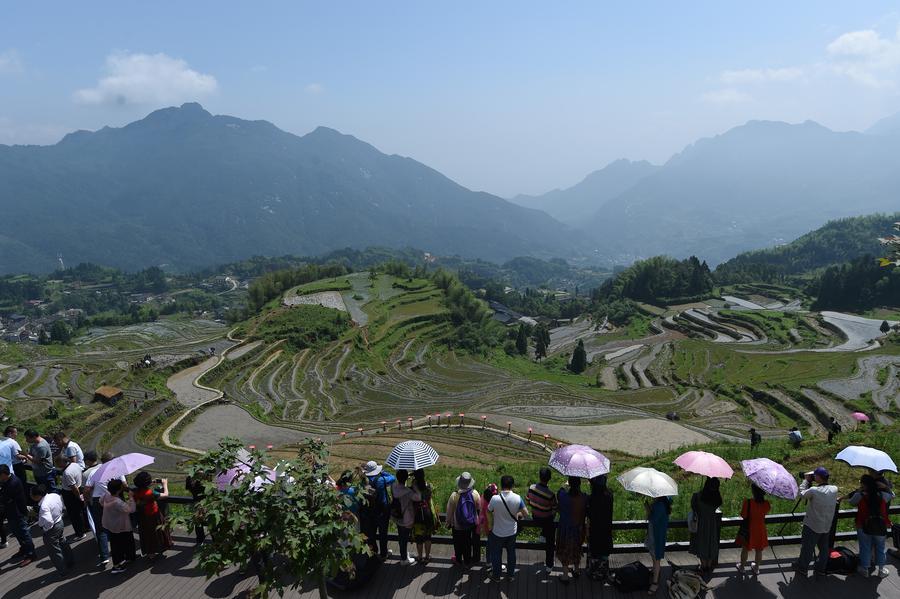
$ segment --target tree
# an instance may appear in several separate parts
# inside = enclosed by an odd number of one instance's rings
[[[53,322],[50,331],[50,338],[53,343],[66,344],[70,342],[72,335],[72,333],[68,325],[61,319]]]
[[[545,357],[546,357],[550,341],[549,332],[546,326],[542,323],[536,327],[533,336],[535,343],[535,357],[538,361]]]
[[[287,589],[296,589],[307,581],[317,582],[320,597],[327,597],[326,580],[341,571],[351,571],[353,555],[367,551],[364,537],[358,531],[354,516],[346,508],[344,497],[327,483],[327,448],[321,441],[307,440],[301,447],[296,458],[279,462],[271,473],[264,465],[267,455],[256,450],[243,454],[241,443],[234,439],[222,439],[218,447],[197,460],[189,470],[191,477],[203,481],[205,496],[195,506],[194,514],[203,514],[202,523],[210,533],[210,541],[198,549],[199,567],[209,576],[215,576],[234,566],[248,568],[255,563],[259,568],[260,581],[254,592],[256,597],[267,597],[273,592],[281,594]],[[215,475],[232,469],[237,464],[243,464],[244,473],[223,491],[216,488]],[[175,518],[175,523],[193,530],[196,524],[193,514]]]
[[[574,373],[579,374],[585,370],[587,366],[587,358],[583,340],[579,339],[572,355],[571,361],[569,365],[569,370]]]
[[[881,323],[880,330],[883,334],[886,334],[890,332],[891,328],[889,323],[885,320]]]
[[[517,352],[521,355],[526,355],[528,350],[528,346],[526,328],[524,323],[521,323],[519,326],[517,335],[515,343]]]
[[[885,238],[879,238],[879,241],[889,249],[889,255],[880,259],[881,266],[888,266],[892,265],[896,266],[900,266],[900,236],[896,235],[892,235]],[[896,231],[900,231],[900,222],[896,222],[893,227]]]

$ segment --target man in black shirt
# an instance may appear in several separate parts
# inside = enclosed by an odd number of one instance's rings
[[[9,467],[4,464],[0,464],[0,501],[3,505],[6,517],[12,532],[20,544],[20,550],[13,556],[12,560],[20,560],[20,566],[26,566],[35,560],[35,551],[26,518],[27,510],[24,485],[20,479],[11,473]]]

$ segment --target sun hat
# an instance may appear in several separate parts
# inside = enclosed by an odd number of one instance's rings
[[[368,476],[375,476],[379,475],[382,471],[383,467],[374,461],[368,461],[364,467],[364,473]]]
[[[469,472],[464,472],[456,478],[456,483],[458,488],[464,490],[473,488],[475,484],[475,481],[472,476]]]
[[[815,469],[813,473],[816,476],[818,476],[824,479],[829,479],[830,475],[829,471],[824,467],[819,466]]]

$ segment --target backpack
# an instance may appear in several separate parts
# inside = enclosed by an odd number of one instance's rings
[[[469,528],[477,524],[478,517],[472,491],[460,492],[455,513],[455,520],[459,528]]]
[[[434,526],[434,518],[429,501],[417,501],[414,506],[414,523],[419,524],[423,524],[429,527]]]
[[[645,565],[638,561],[636,561],[615,569],[609,575],[609,580],[617,590],[624,593],[628,593],[648,589],[651,583],[651,572]]]
[[[667,582],[669,599],[694,599],[700,596],[708,587],[698,572],[688,569],[680,569],[673,572]]]
[[[857,555],[851,550],[842,546],[838,546],[831,550],[826,570],[830,573],[851,574],[856,571],[859,561]]]
[[[887,535],[887,526],[884,521],[881,511],[882,504],[880,502],[876,507],[877,514],[870,508],[868,516],[864,522],[862,528],[864,533],[871,536],[877,536],[882,537]]]

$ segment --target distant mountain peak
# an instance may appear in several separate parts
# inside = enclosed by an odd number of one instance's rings
[[[878,135],[882,136],[895,135],[900,135],[900,112],[890,115],[879,120],[866,130],[865,133],[869,135]]]

